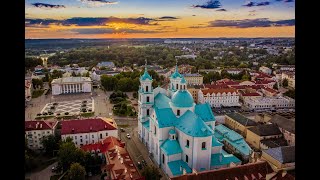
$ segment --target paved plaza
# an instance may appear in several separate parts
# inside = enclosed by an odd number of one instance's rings
[[[41,114],[50,112],[54,113],[54,115],[60,114],[62,115],[67,112],[71,115],[75,115],[80,114],[80,113],[82,109],[86,109],[88,113],[89,112],[93,112],[94,110],[94,102],[92,98],[87,99],[78,100],[70,101],[65,101],[49,103],[45,105],[45,106],[40,113],[42,113]]]

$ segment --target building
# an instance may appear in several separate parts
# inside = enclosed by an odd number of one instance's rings
[[[163,69],[156,71],[159,75],[160,77],[161,75],[165,77],[165,79],[168,79],[170,77],[171,73],[170,69]]]
[[[42,146],[41,140],[45,137],[50,135],[54,135],[58,122],[59,121],[53,121],[45,120],[47,121],[39,120],[31,120],[29,121],[25,121],[25,137],[27,140],[27,144],[28,148],[37,150],[39,149],[43,149],[43,144]]]
[[[276,114],[276,115],[272,117],[269,121],[269,122],[278,126],[278,127],[282,133],[284,137],[290,146],[294,146],[295,144],[295,121]]]
[[[101,167],[101,171],[105,173],[107,173],[107,177],[110,179],[131,179],[136,180],[141,179],[141,177],[138,171],[133,162],[131,157],[125,148],[125,143],[123,142],[119,139],[112,136],[109,136],[102,141],[92,144],[83,145],[81,148],[85,151],[92,153],[97,153],[101,156],[105,158],[106,160],[105,159],[106,164]]]
[[[259,125],[256,122],[246,117],[239,113],[227,113],[225,116],[225,121],[224,121],[226,126],[234,130],[239,133],[243,136],[246,137],[247,131],[248,128],[253,127]]]
[[[281,65],[280,68],[281,71],[293,71],[294,73],[295,69],[295,65]]]
[[[52,86],[52,95],[56,95],[74,93],[83,93],[81,92],[87,93],[91,93],[92,91],[92,81],[90,77],[66,77],[64,78],[60,78],[52,80],[51,84]]]
[[[198,102],[201,103],[209,103],[211,107],[216,107],[214,108],[221,107],[228,107],[241,106],[239,102],[239,94],[236,89],[232,88],[222,88],[220,89],[202,89],[199,91],[198,92]]]
[[[233,68],[229,68],[231,69],[224,69],[226,72],[233,75],[237,75],[244,70],[246,69]]]
[[[110,61],[105,61],[107,62],[101,62],[97,64],[97,67],[100,68],[102,67],[113,68],[115,67],[114,63]]]
[[[198,103],[198,93],[201,88],[203,88],[203,85],[189,85],[187,88],[190,93],[191,94],[193,98],[195,103]]]
[[[251,154],[252,154],[252,150],[241,135],[232,130],[221,124],[219,125],[217,125],[215,129],[215,136],[219,141],[219,142],[223,143],[226,150],[228,150],[229,153],[236,154],[234,153],[241,155],[241,157],[244,162],[248,162]]]
[[[259,72],[260,71],[266,74],[270,75],[272,72],[273,71],[269,68],[264,66],[262,66],[259,68]]]
[[[295,108],[295,100],[289,97],[283,96],[279,96],[275,97],[266,97],[250,98],[244,99],[244,105],[251,110],[258,111],[264,111],[280,109],[286,109]]]
[[[217,143],[214,136],[215,122],[215,118],[209,104],[198,104],[194,103],[193,97],[187,90],[187,83],[184,77],[178,71],[177,65],[175,71],[170,77],[170,82],[167,90],[160,87],[152,89],[152,78],[149,74],[146,67],[143,75],[140,77],[140,81],[138,105],[139,110],[138,117],[138,137],[147,148],[156,165],[160,167],[170,178],[181,175],[185,173],[190,173],[194,170],[199,171],[203,171],[223,167],[240,164],[240,160],[234,156],[223,151],[221,143]]]
[[[295,87],[295,72],[282,72],[282,76],[281,74],[282,78],[281,76],[282,81],[285,79],[289,80],[288,81],[288,87],[290,87],[294,89]]]
[[[267,179],[267,178],[269,174],[273,174],[274,172],[270,165],[265,161],[258,161],[260,162],[246,164],[239,166],[232,167],[219,169],[217,170],[213,170],[201,172],[194,172],[191,174],[187,174],[180,176],[172,178],[170,179],[173,180],[211,180],[215,179],[220,180],[234,180],[238,179],[238,180],[242,179],[263,180]]]
[[[191,59],[196,59],[197,56],[193,54],[189,55],[185,55],[175,56],[176,59],[182,59],[180,58]]]
[[[61,122],[61,139],[64,140],[68,137],[72,138],[74,143],[78,147],[80,147],[84,145],[99,142],[106,138],[106,137],[111,136],[118,137],[118,131],[115,122],[104,120],[101,118],[97,118],[95,119],[91,119],[69,120],[65,120]]]
[[[259,125],[252,127],[248,128],[247,131],[246,141],[255,148],[258,149],[268,149],[268,147],[266,143],[264,144],[261,143],[262,140],[269,139],[276,139],[282,137],[282,133],[281,132],[277,126],[272,124],[262,124],[264,125]]]
[[[189,86],[190,85],[202,85],[203,83],[203,76],[201,74],[197,73],[195,74],[185,74],[183,75],[186,80]]]
[[[295,146],[281,146],[283,147],[272,148],[265,150],[262,151],[262,155],[261,159],[266,160],[275,171],[284,170],[288,170],[295,169]]]
[[[277,90],[267,87],[265,87],[261,89],[262,93],[266,96],[269,97],[273,97],[277,95],[278,95],[279,92]]]
[[[25,99],[26,101],[30,101],[32,97],[32,93],[33,89],[32,81],[28,79],[25,79]]]
[[[39,65],[38,65],[33,69],[36,71],[41,71],[45,68],[43,66]]]
[[[100,82],[101,78],[102,75],[113,76],[114,76],[120,73],[121,72],[110,70],[94,70],[91,75],[91,79],[94,81],[96,81]]]

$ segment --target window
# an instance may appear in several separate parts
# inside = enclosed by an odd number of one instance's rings
[[[82,136],[79,137],[82,138]]]
[[[147,109],[147,116],[149,116],[149,109]]]
[[[162,162],[164,165],[165,161],[165,157],[163,153],[162,158]]]
[[[80,141],[81,142],[83,142],[81,138]]]
[[[94,143],[94,140],[92,140],[92,143]]]
[[[182,85],[180,85],[180,89],[182,89]]]
[[[178,89],[178,84],[176,84],[176,89]]]
[[[186,147],[189,147],[189,140],[187,140],[186,143]]]
[[[177,110],[177,116],[180,116],[180,110]]]
[[[77,139],[77,136],[75,136],[75,139]]]
[[[149,97],[147,95],[147,102],[149,102]]]
[[[154,133],[156,136],[156,126],[154,126]]]
[[[86,137],[85,135],[86,139],[88,138],[86,134]]]
[[[94,138],[94,135],[92,135],[92,138]]]
[[[185,86],[184,84],[184,88],[185,90]]]
[[[106,133],[106,136],[108,136],[108,133]]]
[[[186,161],[188,164],[188,155],[186,155]]]
[[[202,142],[202,150],[206,149],[206,142]]]
[[[100,139],[102,139],[102,134],[100,134]]]
[[[146,92],[148,92],[148,86],[146,86]]]
[[[51,131],[47,131],[47,134],[51,133],[49,132]]]
[[[77,142],[76,140],[76,144],[77,146]]]
[[[36,132],[33,133],[36,134]]]

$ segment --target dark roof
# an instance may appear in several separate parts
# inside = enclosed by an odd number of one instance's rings
[[[278,135],[282,134],[278,127],[276,125],[272,124],[262,124],[264,125],[260,125],[253,127],[248,128],[248,130],[249,130],[256,134],[260,136],[265,136]]]
[[[95,132],[107,130],[114,130],[117,128],[108,122],[103,120],[103,119],[98,118],[96,119],[91,119],[71,120],[66,120],[61,122],[61,127],[62,127],[61,131],[61,135],[68,134],[87,133],[91,132]]]
[[[270,122],[292,133],[295,133],[295,122],[292,120],[276,114],[276,115],[271,118],[269,122]]]
[[[274,148],[284,146],[288,146],[288,144],[286,140],[282,137],[280,138],[265,139],[260,141],[261,143],[269,147],[270,148]]]
[[[97,70],[94,72],[98,75],[109,74],[113,74],[118,73],[120,72],[115,71],[101,70]]]
[[[266,174],[269,174],[274,172],[270,166],[266,161],[262,161],[260,162],[247,164],[233,167],[229,168],[223,168],[216,170],[211,170],[200,172],[196,174],[188,174],[172,178],[170,179],[173,180],[210,180],[214,179],[221,180],[227,180],[225,179],[233,180],[236,178],[239,180],[243,180],[246,176],[248,180],[253,178],[253,176],[257,179],[266,179]]]
[[[241,124],[245,126],[256,126],[259,124],[254,121],[246,117],[241,114],[237,113],[228,113],[225,115],[231,118]]]
[[[281,146],[283,147],[272,148],[266,149],[268,150],[263,150],[263,152],[269,155],[278,161],[282,163],[290,163],[295,162],[295,146]]]

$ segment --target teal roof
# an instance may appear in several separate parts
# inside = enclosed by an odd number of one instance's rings
[[[174,126],[177,119],[171,108],[166,108],[160,109],[156,107],[154,108],[158,121],[159,128]]]
[[[212,136],[212,147],[222,146],[224,145],[220,142],[219,142],[217,138],[214,137],[216,136]]]
[[[148,120],[142,123],[143,127],[145,127],[149,132],[150,130],[150,121]]]
[[[197,104],[195,107],[195,113],[199,116],[200,116],[202,120],[206,122],[211,121],[215,121],[215,117],[213,113],[209,104],[207,103],[203,103],[205,104]]]
[[[220,141],[224,140],[226,141],[238,151],[242,154],[247,156],[250,155],[250,154],[252,150],[241,135],[230,129],[221,124],[215,127],[215,134],[220,134],[220,139],[218,138]],[[220,140],[221,139],[223,140]]]
[[[177,154],[182,152],[182,150],[178,141],[177,140],[173,140],[167,139],[160,147],[166,155],[170,155]]]
[[[187,173],[191,173],[192,171],[192,170],[188,165],[187,163],[181,160],[176,160],[178,161],[172,161],[167,163],[174,177],[175,176],[182,175],[183,173],[183,171],[180,171],[180,167],[182,166],[186,171]]]
[[[178,67],[176,66],[175,72],[169,77],[174,78],[178,78],[176,77],[182,78],[183,77],[178,71]]]
[[[193,137],[203,137],[212,136],[214,133],[212,129],[207,125],[204,122],[201,118],[194,113],[189,110],[187,110],[177,121],[176,119],[176,123],[175,127],[186,134],[189,135]]]
[[[236,163],[241,163],[241,162],[238,158],[231,154],[228,154],[222,150],[224,152],[222,153],[212,154],[211,157],[211,166],[218,166],[227,165],[231,163],[231,162]],[[221,162],[220,159],[220,154],[221,156]]]
[[[155,107],[156,107],[160,109],[165,108],[170,108],[169,103],[170,102],[171,102],[170,98],[165,95],[161,93],[159,93],[155,96],[154,101],[154,103]]]
[[[174,106],[177,107],[192,107],[194,103],[193,97],[192,96],[189,91],[185,90],[179,90],[173,94],[171,100]]]
[[[182,76],[182,78],[180,82],[181,83],[187,83],[186,79]]]
[[[152,78],[149,74],[147,70],[148,69],[145,69],[144,73],[140,78],[140,80],[146,80],[147,79],[152,80]]]
[[[170,129],[169,132],[169,134],[176,134],[175,130],[174,129]]]

